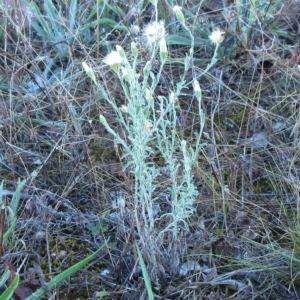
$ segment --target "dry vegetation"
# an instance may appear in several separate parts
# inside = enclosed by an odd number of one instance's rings
[[[148,299],[145,280],[140,270],[135,244],[138,240],[136,225],[131,217],[135,177],[124,167],[123,150],[99,121],[99,116],[104,115],[109,125],[124,138],[126,133],[120,124],[118,116],[83,70],[82,61],[87,62],[94,70],[97,80],[120,107],[125,102],[124,93],[115,74],[103,62],[103,57],[120,44],[129,55],[131,41],[139,43],[140,58],[136,71],[142,73],[142,68],[149,57],[149,52],[136,28],[142,28],[154,19],[153,5],[147,2],[79,0],[75,11],[71,9],[76,1],[36,1],[37,6],[29,12],[27,6],[20,3],[11,11],[8,0],[3,0],[1,5],[0,93],[0,177],[4,182],[3,197],[8,205],[19,179],[28,179],[21,193],[17,222],[13,233],[2,246],[2,262],[11,268],[20,268],[20,287],[12,299],[24,299],[51,279],[104,245],[103,251],[92,261],[48,293],[44,299],[94,299],[97,292],[107,291],[106,299]],[[300,151],[300,16],[299,0],[271,1],[223,1],[207,1],[177,1],[195,38],[194,58],[185,82],[198,78],[202,91],[202,108],[206,114],[202,140],[206,143],[193,169],[194,182],[199,192],[195,204],[195,213],[186,220],[189,230],[182,230],[179,247],[182,254],[177,262],[168,260],[168,255],[162,252],[157,262],[157,273],[149,268],[154,299],[300,299],[300,293]],[[155,96],[167,96],[175,87],[183,71],[183,59],[190,46],[190,39],[175,18],[171,8],[172,0],[159,1],[157,16],[165,21],[169,55]],[[199,127],[194,92],[191,84],[178,100],[177,134],[192,146]],[[218,51],[218,62],[205,74],[201,75],[213,56],[214,48],[208,37],[217,26],[225,31],[225,38]],[[162,173],[158,180],[161,188],[156,191],[162,213],[169,209],[164,200],[169,177]],[[149,159],[158,167],[164,168],[164,159],[154,153]],[[141,249],[146,266],[152,266],[149,256]],[[157,71],[160,61],[156,60],[151,68]],[[165,240],[159,248],[167,247],[171,241]],[[124,206],[117,205],[117,201],[124,201]]]

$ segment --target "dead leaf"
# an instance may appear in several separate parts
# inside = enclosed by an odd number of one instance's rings
[[[265,147],[269,144],[268,135],[269,134],[265,131],[263,131],[256,134],[255,134],[251,137],[244,140],[243,141],[244,144],[248,145],[256,150],[258,150]]]
[[[16,295],[23,300],[30,296],[34,291],[29,287],[26,286],[22,283],[20,283],[14,292],[15,296]],[[7,284],[10,285],[13,281],[16,275],[17,271],[17,267],[15,266],[10,262],[6,259],[4,263],[5,266],[8,267],[8,268],[11,273],[11,274],[7,281]]]

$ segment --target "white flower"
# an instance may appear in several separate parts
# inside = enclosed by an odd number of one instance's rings
[[[128,107],[124,105],[121,105],[120,110],[124,113],[128,113]]]
[[[119,65],[121,64],[123,60],[121,56],[118,51],[113,51],[109,53],[103,60],[103,62],[109,66],[112,66],[117,64]]]
[[[181,12],[182,8],[182,7],[175,5],[173,8],[173,12],[176,13]]]
[[[165,38],[166,34],[165,28],[164,25],[164,21],[155,21],[151,23],[150,23],[144,27],[143,34],[145,38],[147,45],[151,48],[155,42],[156,43],[160,41],[160,40]]]
[[[217,28],[217,29],[213,31],[209,37],[210,41],[216,45],[220,45],[223,41],[224,40],[224,36],[225,32],[220,30],[220,28]]]
[[[147,119],[144,123],[144,128],[145,132],[149,132],[151,130],[152,126],[152,125]]]
[[[109,53],[103,60],[104,63],[111,67],[111,69],[117,73],[119,73],[120,69],[120,66],[123,60],[123,59],[118,51],[113,51]]]

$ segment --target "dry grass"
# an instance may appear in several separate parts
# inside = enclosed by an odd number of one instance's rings
[[[162,253],[157,269],[164,270],[151,284],[157,299],[300,299],[300,245],[299,230],[300,200],[299,196],[300,176],[299,133],[300,103],[299,2],[286,0],[284,7],[263,8],[266,14],[256,12],[254,23],[249,25],[250,16],[233,5],[224,10],[214,0],[212,8],[207,2],[202,8],[188,0],[187,23],[195,33],[195,57],[188,80],[198,76],[203,95],[202,103],[206,118],[204,140],[207,144],[194,167],[193,173],[199,193],[196,203],[196,213],[188,220],[189,232],[182,234],[179,247],[182,251],[177,274],[170,274],[166,267],[176,263],[168,260],[168,253]],[[47,280],[85,257],[89,252],[97,249],[108,236],[113,241],[100,257],[51,293],[51,299],[93,299],[94,292],[103,290],[112,292],[106,299],[147,299],[142,276],[136,267],[138,263],[135,247],[135,225],[130,216],[134,177],[123,169],[122,150],[99,122],[98,115],[103,114],[110,125],[121,135],[125,135],[115,113],[103,100],[103,96],[91,82],[83,71],[81,62],[86,61],[93,67],[98,80],[119,105],[124,104],[124,95],[115,75],[104,66],[102,59],[117,43],[130,52],[130,41],[142,38],[134,34],[130,25],[134,24],[142,27],[149,22],[153,13],[152,5],[137,6],[136,16],[132,5],[114,2],[109,6],[100,1],[99,11],[92,14],[96,1],[79,1],[74,31],[68,31],[69,6],[57,0],[57,23],[63,24],[66,39],[55,43],[46,40],[28,25],[16,27],[6,8],[2,8],[0,90],[0,177],[5,183],[5,190],[13,191],[18,178],[28,177],[37,167],[42,166],[36,178],[28,182],[23,192],[17,227],[10,244],[3,246],[15,266],[30,252],[40,255],[40,267]],[[157,95],[165,95],[175,87],[183,70],[182,64],[176,62],[184,57],[189,46],[182,43],[169,45],[170,59],[163,73]],[[192,143],[199,126],[196,122],[197,109],[192,101],[193,94],[192,87],[179,99],[178,134]],[[210,23],[225,29],[226,35],[218,56],[219,60],[207,74],[201,75],[214,51],[207,38],[212,29]],[[41,285],[34,262],[29,256],[21,271],[21,281],[32,290]],[[159,10],[160,18],[165,18],[169,33],[169,40],[183,40],[185,33],[171,23],[173,19],[167,1],[162,1]],[[161,207],[169,208],[164,203],[164,188],[169,179],[161,176]],[[124,211],[119,211],[113,204],[122,198],[126,204]],[[147,49],[142,49],[141,67],[148,58]],[[162,167],[163,159],[158,156],[152,156],[154,163]],[[185,275],[180,274],[189,261],[189,266]],[[83,24],[92,23],[87,29],[81,31]],[[42,1],[38,5],[44,14]],[[162,246],[173,241],[165,240]]]

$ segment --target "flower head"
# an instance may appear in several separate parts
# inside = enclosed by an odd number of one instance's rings
[[[173,8],[173,12],[176,13],[181,12],[182,11],[182,7],[175,5]]]
[[[124,105],[121,105],[120,110],[124,113],[128,113],[128,107]]]
[[[223,41],[224,40],[224,36],[225,32],[220,30],[220,28],[217,28],[217,29],[213,31],[209,37],[209,38],[213,44],[218,45],[220,45]]]
[[[152,47],[154,43],[156,43],[165,38],[166,34],[165,28],[164,25],[164,21],[155,21],[153,22],[152,22],[147,25],[146,26],[143,31],[143,35],[145,38],[146,42],[149,47]]]
[[[103,62],[112,68],[114,72],[119,72],[121,63],[122,63],[123,59],[118,51],[111,51],[103,60]]]
[[[147,119],[144,123],[144,130],[145,132],[149,132],[151,130],[152,126],[152,125]]]
[[[103,62],[109,66],[111,66],[115,64],[121,64],[123,60],[119,53],[120,52],[114,51],[110,52],[103,60]]]

